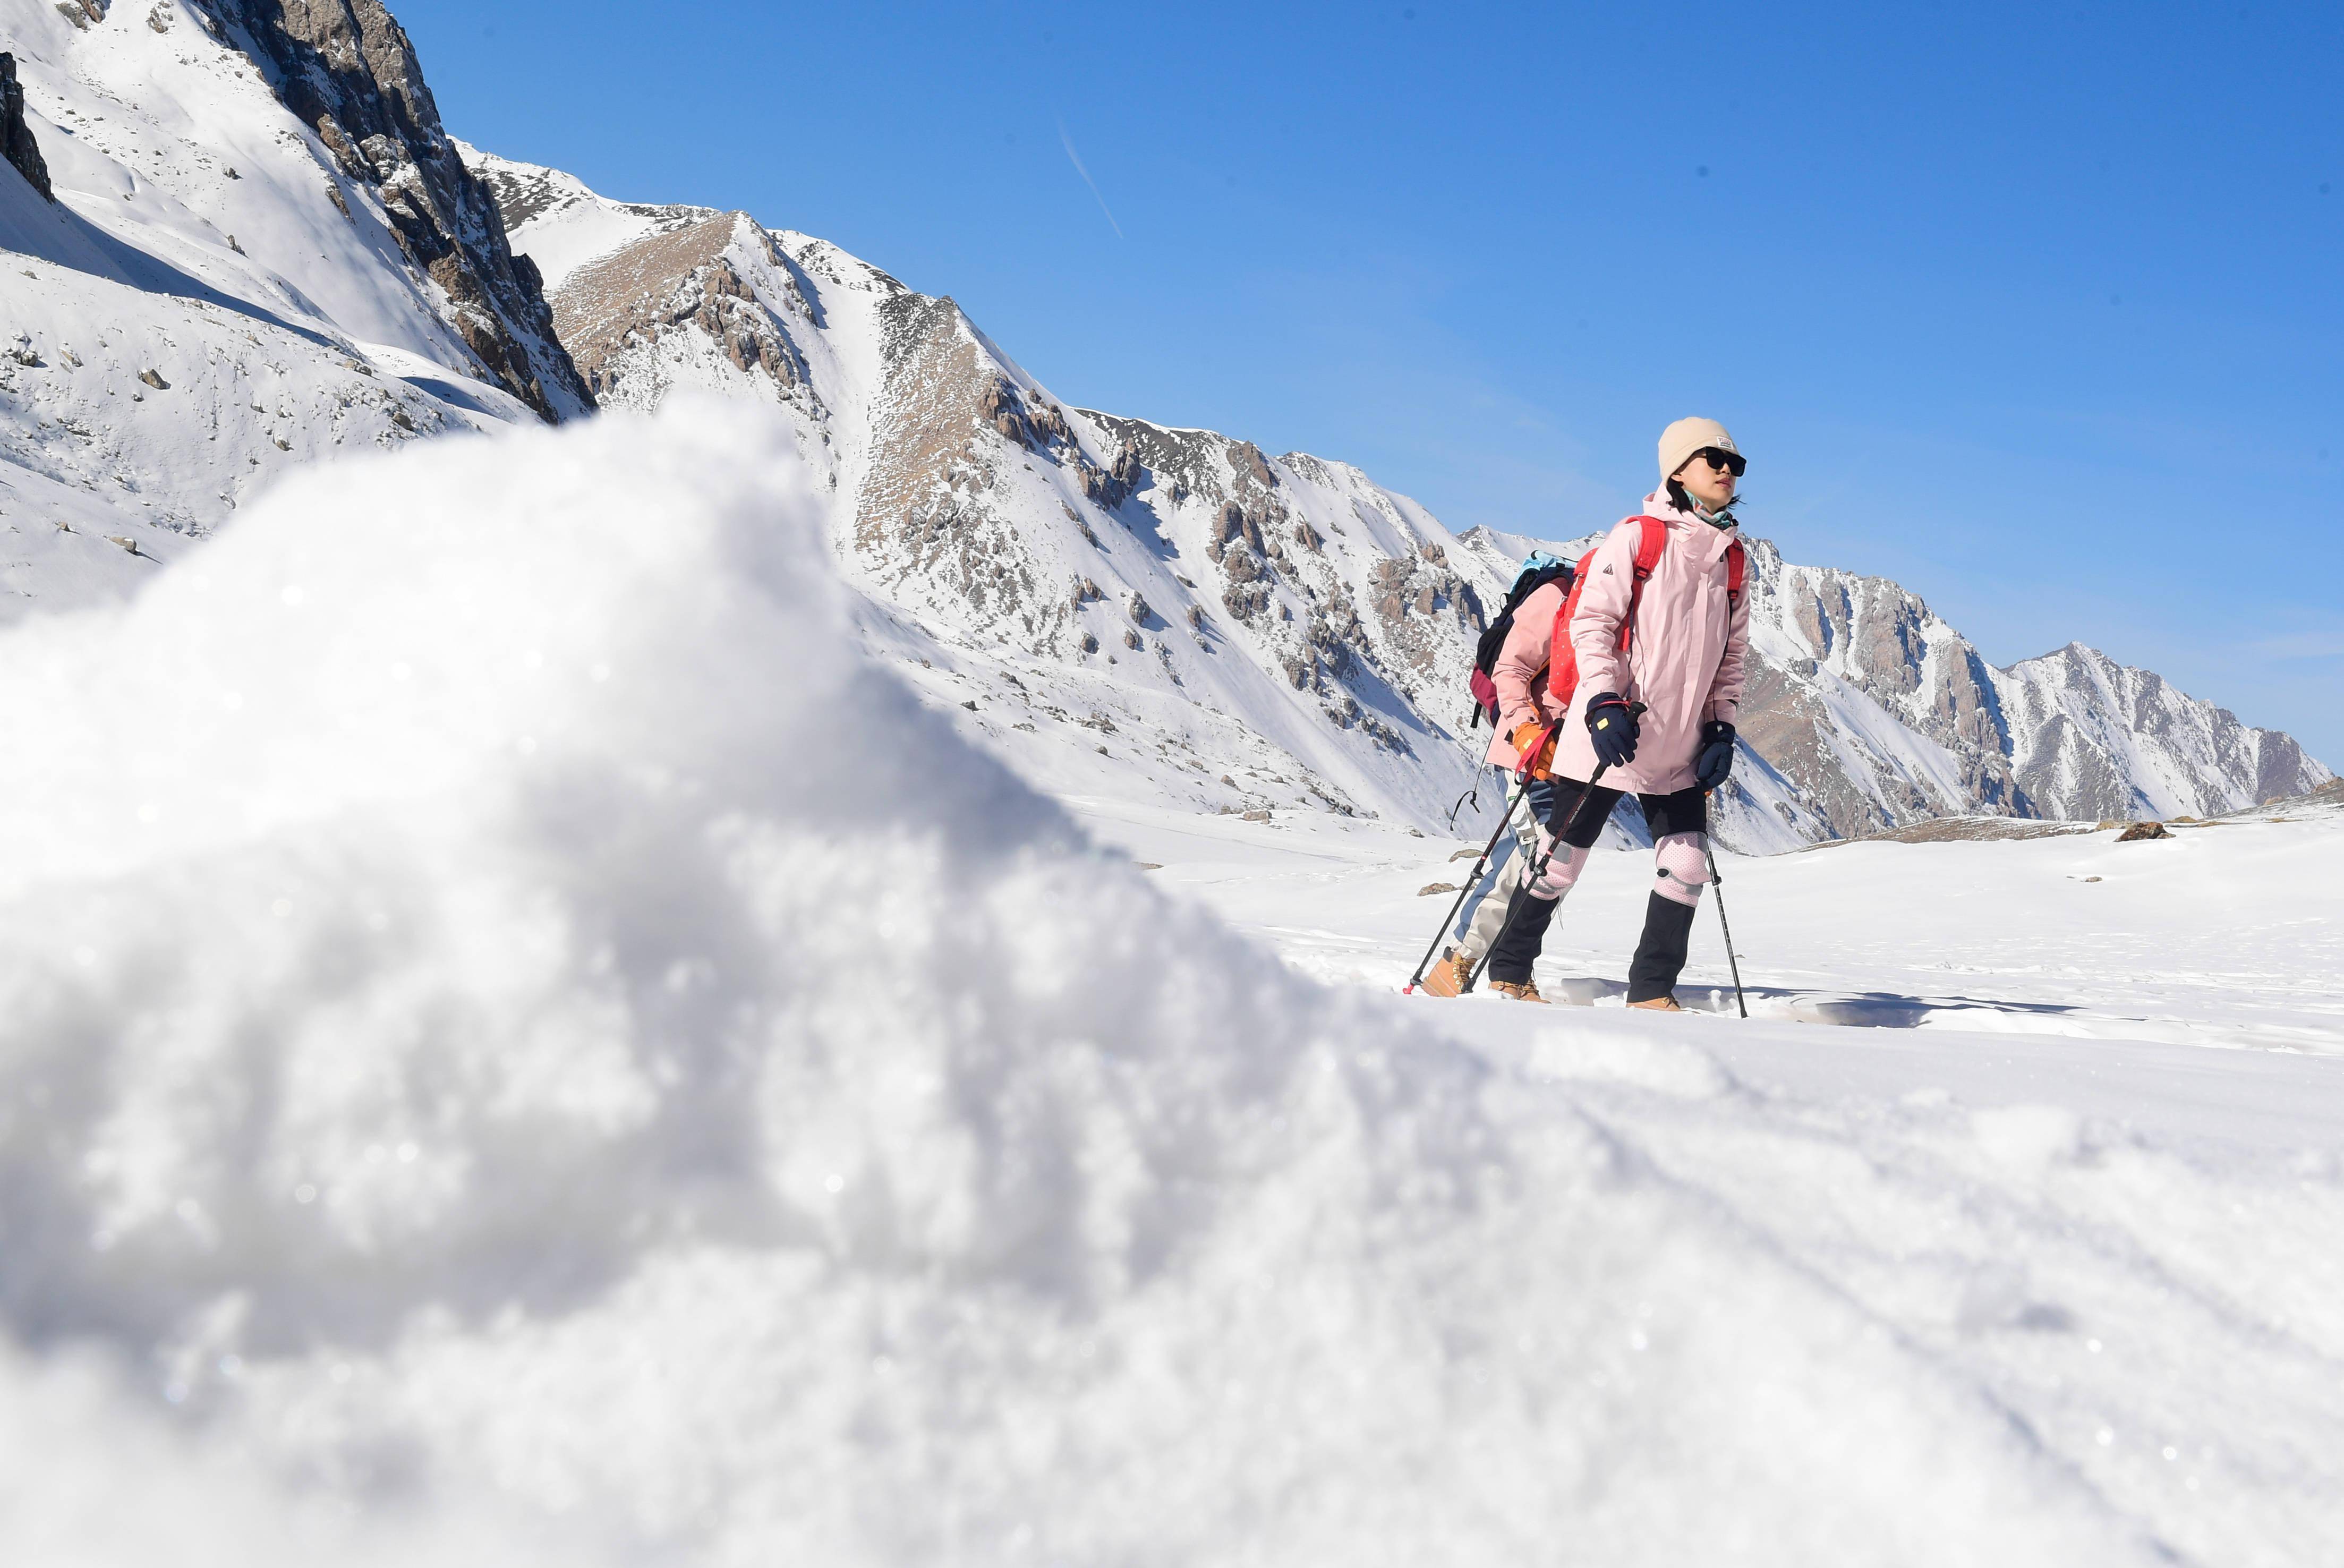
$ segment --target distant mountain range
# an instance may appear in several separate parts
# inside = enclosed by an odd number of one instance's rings
[[[836,498],[833,541],[871,644],[1024,772],[1063,795],[1145,799],[1192,810],[1376,812],[1435,830],[1475,773],[1463,683],[1473,639],[1531,541],[1483,529],[1454,536],[1421,506],[1346,464],[1065,404],[1028,375],[948,298],[924,296],[824,241],[727,211],[609,201],[562,173],[482,154],[446,136],[407,37],[376,0],[291,11],[247,0],[117,7],[0,0],[24,76],[23,139],[45,154],[56,200],[0,165],[0,243],[27,259],[0,274],[12,307],[0,355],[0,574],[17,613],[123,591],[227,519],[243,496],[294,463],[457,429],[657,407],[682,391],[755,400],[791,424],[801,455]],[[2321,787],[2333,777],[2295,744],[2079,645],[1998,670],[1913,595],[1887,581],[1787,563],[1753,541],[1756,670],[1743,732],[1749,750],[1721,814],[1724,837],[1759,851],[1959,814],[2089,818],[2209,814]]]

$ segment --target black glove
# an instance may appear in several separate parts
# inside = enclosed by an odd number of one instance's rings
[[[1730,774],[1734,756],[1736,733],[1735,726],[1728,722],[1713,720],[1704,723],[1701,732],[1702,744],[1695,762],[1696,781],[1703,792],[1713,791],[1723,784]]]
[[[1600,762],[1611,768],[1632,761],[1638,749],[1639,723],[1635,711],[1616,693],[1603,693],[1591,698],[1584,713],[1593,749]]]

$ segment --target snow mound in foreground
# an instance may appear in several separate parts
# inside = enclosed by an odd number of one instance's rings
[[[851,652],[812,494],[783,434],[743,410],[704,407],[429,449],[298,477],[126,608],[28,624],[0,640],[0,1556],[53,1562],[412,1560],[888,1563],[2119,1562],[2148,1552],[1995,1405],[1576,1113],[1561,1089],[1500,1073],[1293,976],[1198,912],[1171,905]],[[1677,1074],[1692,1093],[1742,1094],[1723,1075]]]

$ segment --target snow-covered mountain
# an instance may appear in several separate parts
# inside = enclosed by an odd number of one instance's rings
[[[2074,820],[2214,814],[2315,788],[2333,777],[2285,733],[2244,726],[2228,712],[2080,644],[1998,669],[1916,596],[1890,582],[1835,570],[1791,566],[1760,544],[1759,642],[1770,674],[1753,713],[1753,740],[1856,830],[1955,810]],[[1934,749],[1918,750],[1850,715],[1849,693],[1859,693]],[[1877,754],[1847,754],[1851,730]]]
[[[253,0],[150,0],[144,5],[0,0],[0,28],[14,66],[0,191],[0,615],[41,604],[62,607],[128,588],[284,471],[340,451],[590,410],[591,399],[555,336],[532,268],[510,253],[496,210],[449,145],[404,35],[376,1],[287,8]]]

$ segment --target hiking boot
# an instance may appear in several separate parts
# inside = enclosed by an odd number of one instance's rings
[[[1519,983],[1502,980],[1491,980],[1490,985],[1492,989],[1499,994],[1519,1001],[1546,1004],[1548,1000],[1540,994],[1533,980],[1526,980]]]
[[[1685,1011],[1672,995],[1665,995],[1661,996],[1626,1004],[1629,1008],[1649,1010]]]
[[[1470,988],[1472,966],[1461,953],[1452,948],[1429,970],[1420,986],[1424,991],[1437,996],[1456,997]]]

